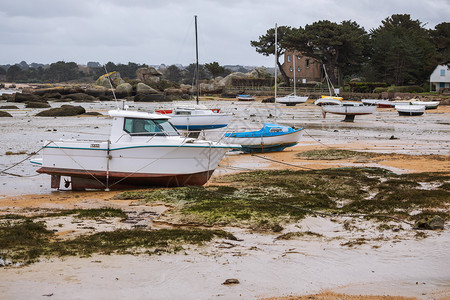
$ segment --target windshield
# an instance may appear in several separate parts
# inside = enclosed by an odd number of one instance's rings
[[[145,136],[154,135],[159,135],[163,136],[168,135],[180,135],[170,122],[166,119],[158,119],[154,120],[150,119],[130,118],[125,118],[124,126],[124,130],[131,135],[141,135]]]
[[[179,135],[179,134],[175,127],[166,119],[160,119],[156,120],[153,120],[161,129],[169,135]]]

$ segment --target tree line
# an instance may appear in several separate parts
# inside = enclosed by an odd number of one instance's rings
[[[29,66],[25,61],[11,66],[4,67],[0,66],[0,76],[4,76],[6,81],[15,82],[48,82],[52,83],[74,81],[84,81],[91,82],[95,80],[106,72],[118,71],[123,79],[130,80],[136,80],[136,71],[140,68],[149,67],[145,64],[139,64],[131,62],[127,64],[117,64],[110,62],[102,66],[98,63],[88,63],[88,67],[81,67],[74,62],[69,62],[59,61],[46,66],[38,64],[33,64]],[[160,69],[166,80],[176,83],[192,84],[195,75],[196,65],[191,64],[185,68],[182,68],[172,65]],[[225,76],[231,73],[231,70],[219,65],[218,61],[199,65],[199,76],[200,80],[214,78],[218,76]],[[241,70],[247,72],[247,70],[243,69]]]
[[[382,21],[380,26],[368,32],[354,21],[349,20],[338,23],[325,20],[316,22],[305,27],[293,28],[289,26],[281,26],[277,28],[277,63],[286,84],[289,82],[289,78],[282,68],[279,59],[286,51],[297,51],[316,60],[324,66],[333,84],[341,84],[346,80],[356,77],[363,78],[367,81],[380,82],[397,85],[423,85],[437,65],[450,63],[450,23],[444,22],[436,25],[434,29],[426,29],[421,21],[412,19],[409,14],[395,14]],[[271,28],[257,40],[250,42],[257,52],[267,56],[275,54],[275,28]]]

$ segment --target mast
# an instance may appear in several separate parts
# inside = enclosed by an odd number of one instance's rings
[[[294,75],[293,73],[294,85],[294,96],[296,96],[296,74],[295,59],[296,56],[294,52],[293,53],[293,69]]]
[[[199,103],[199,70],[198,51],[198,44],[197,25],[197,15],[195,15],[195,31],[196,49],[196,76],[195,74],[196,82],[196,100],[197,106]]]
[[[330,95],[331,98],[334,93],[335,95],[334,91],[334,87],[329,78],[326,70],[325,64],[323,64],[323,68],[325,75],[329,91]]]
[[[275,23],[275,63],[275,84],[274,103],[274,122],[276,125],[277,119],[277,107],[276,102],[277,104],[277,69],[278,65],[277,64],[278,60],[277,49],[277,23]]]

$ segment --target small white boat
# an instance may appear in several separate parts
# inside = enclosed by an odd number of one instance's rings
[[[233,116],[229,113],[221,113],[219,109],[210,109],[202,105],[194,105],[192,106],[179,106],[172,110],[156,110],[155,112],[160,114],[164,114],[170,116],[171,118],[170,122],[179,130],[196,131],[220,128],[226,127],[231,121]]]
[[[246,94],[240,94],[239,96],[238,94],[236,98],[240,101],[254,101],[256,99],[255,96],[250,95]]]
[[[364,115],[371,114],[375,112],[377,107],[375,106],[367,106],[359,102],[341,102],[341,105],[322,105],[321,108],[325,119],[326,113],[330,113],[342,115],[346,116],[344,120],[348,122],[353,122],[356,115]]]
[[[440,103],[439,101],[411,101],[410,103],[413,105],[424,105],[426,110],[431,109],[437,109],[437,108]]]
[[[308,97],[303,96],[297,96],[296,93],[296,75],[295,77],[296,72],[295,63],[295,59],[293,59],[293,71],[294,69],[293,76],[294,86],[294,90],[293,94],[288,95],[284,97],[275,98],[278,103],[284,104],[287,106],[295,106],[296,104],[305,103],[308,99]]]
[[[295,106],[296,104],[305,103],[308,99],[308,97],[306,96],[296,96],[295,94],[291,94],[284,97],[281,97],[276,99],[277,103],[285,104],[287,106]]]
[[[314,104],[319,106],[326,105],[340,105],[342,102],[343,98],[341,97],[325,96],[321,96],[321,98],[320,98],[314,102]]]
[[[42,158],[31,161],[42,166],[37,172],[51,175],[51,188],[60,188],[61,176],[68,176],[67,187],[71,186],[72,190],[83,190],[88,188],[101,189],[119,189],[155,186],[171,186],[202,185],[206,183],[227,151],[241,146],[194,139],[182,136],[178,132],[169,121],[170,117],[164,115],[122,110],[113,110],[108,113],[113,118],[111,132],[109,139],[100,141],[72,140],[46,141],[41,152]]]
[[[425,110],[425,106],[423,105],[403,104],[398,104],[396,105],[395,106],[395,110],[396,109],[400,116],[419,116],[424,114]]]
[[[364,105],[373,106],[377,106],[380,108],[393,108],[395,105],[395,103],[389,100],[379,99],[361,99],[361,101]]]

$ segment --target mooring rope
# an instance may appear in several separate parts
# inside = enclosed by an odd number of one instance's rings
[[[7,172],[5,172],[13,168],[34,156],[37,154],[52,142],[50,141],[44,146],[39,149],[39,150],[28,155],[27,157],[20,161],[7,168],[0,171],[0,173],[3,173],[9,175],[20,177],[31,177],[41,175],[39,174],[30,176],[15,174]]]

